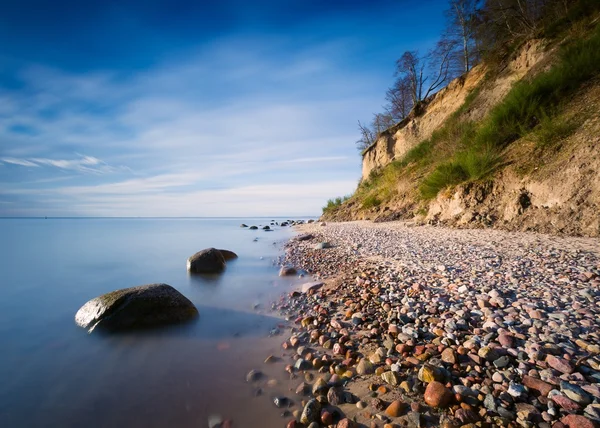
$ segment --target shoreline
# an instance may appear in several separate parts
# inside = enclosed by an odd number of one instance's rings
[[[597,426],[600,419],[600,245],[596,239],[563,237],[492,230],[448,229],[397,222],[389,223],[351,222],[322,225],[318,222],[297,227],[298,232],[313,234],[312,240],[291,239],[280,262],[309,272],[315,281],[324,281],[324,287],[305,293],[293,292],[273,306],[295,324],[283,346],[283,359],[291,376],[299,385],[289,399],[301,401],[288,420],[288,427],[311,426],[459,426],[473,424],[480,426]],[[317,243],[329,242],[333,248],[314,249]]]

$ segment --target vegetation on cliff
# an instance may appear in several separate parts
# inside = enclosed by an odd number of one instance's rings
[[[600,4],[587,0],[568,2],[552,0],[489,0],[476,9],[472,21],[477,28],[472,33],[477,48],[470,65],[480,59],[487,76],[468,94],[460,108],[456,110],[429,136],[383,167],[375,170],[360,182],[355,194],[337,204],[329,204],[322,210],[327,218],[375,218],[367,213],[385,208],[386,213],[377,212],[379,218],[410,218],[427,213],[431,203],[443,190],[467,183],[481,183],[491,180],[510,164],[518,171],[531,169],[532,159],[561,156],[557,144],[576,132],[588,117],[583,114],[567,114],[569,103],[581,96],[582,88],[595,83],[600,74]],[[483,88],[500,78],[505,67],[527,42],[534,39],[543,41],[549,59],[540,67],[516,82],[506,94],[489,108],[484,116],[473,118],[470,113],[474,104],[486,102]],[[534,142],[523,158],[514,158],[514,142]],[[414,102],[410,117],[419,117],[419,106],[426,112],[428,100]],[[404,125],[402,121],[386,133],[391,134]],[[371,150],[377,141],[376,135],[373,142],[366,150]]]

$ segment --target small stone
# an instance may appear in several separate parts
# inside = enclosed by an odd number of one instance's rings
[[[359,401],[356,403],[356,407],[360,409],[365,409],[367,407],[367,403],[363,401]]]
[[[254,382],[258,380],[263,377],[263,373],[257,370],[252,370],[247,374],[246,379],[246,381],[250,383],[250,382]]]
[[[374,372],[374,368],[372,363],[369,361],[363,358],[358,364],[356,367],[356,371],[358,375],[362,375],[371,374]]]
[[[525,393],[525,388],[523,385],[516,383],[510,382],[508,390],[508,394],[514,397],[519,397],[523,394]]]
[[[595,423],[589,419],[584,416],[572,414],[562,417],[561,421],[564,425],[570,428],[598,428],[598,424]]]
[[[427,385],[424,396],[424,399],[427,404],[432,407],[437,407],[444,408],[448,406],[452,400],[453,395],[441,382],[433,381]]]
[[[418,379],[425,383],[429,383],[435,381],[439,381],[443,380],[443,374],[438,368],[428,364],[424,364],[421,368],[418,373]]]
[[[398,417],[405,411],[407,404],[399,400],[395,400],[386,408],[385,413],[387,416],[392,417]]]
[[[319,419],[321,406],[319,402],[315,399],[310,399],[304,408],[300,420],[300,422],[306,425],[312,422],[317,422]]]
[[[389,384],[395,386],[399,384],[400,380],[400,375],[396,372],[390,371],[386,371],[388,372],[384,372],[381,376],[384,381]]]
[[[592,399],[588,393],[584,391],[581,387],[569,383],[561,380],[560,387],[561,391],[570,399],[583,406],[585,406],[591,403]]]
[[[526,375],[525,374],[522,378],[523,385],[530,389],[535,390],[539,392],[542,397],[547,397],[549,392],[554,388],[552,385],[539,379]]]
[[[334,388],[330,388],[327,394],[327,399],[328,403],[332,405],[337,406],[344,403],[344,398],[343,389],[339,387],[332,387]]]
[[[323,411],[321,415],[321,421],[323,425],[328,426],[332,424],[333,422],[333,418],[332,414],[326,411]]]
[[[568,361],[564,359],[556,357],[552,355],[547,355],[546,361],[549,366],[562,373],[569,374],[573,373],[574,369]]]
[[[457,359],[456,352],[451,348],[447,348],[442,352],[441,357],[442,361],[452,365],[457,363]]]
[[[336,426],[336,428],[354,428],[356,427],[356,423],[353,421],[347,418],[340,420]]]
[[[328,385],[327,384],[323,379],[324,378],[319,378],[313,385],[312,390],[312,394],[315,396],[321,395],[326,393],[328,389]]]

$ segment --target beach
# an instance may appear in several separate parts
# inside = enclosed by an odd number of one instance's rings
[[[598,329],[600,308],[600,245],[597,240],[478,229],[456,230],[398,222],[385,223],[353,222],[345,223],[314,223],[296,227],[299,234],[288,243],[279,264],[310,272],[312,283],[301,291],[291,292],[272,306],[295,325],[282,344],[281,362],[296,385],[286,399],[290,399],[288,426],[510,426],[573,427],[596,426],[600,420],[600,334]]]

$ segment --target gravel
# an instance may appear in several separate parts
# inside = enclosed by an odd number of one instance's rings
[[[405,223],[382,223],[352,222],[302,226],[302,240],[291,240],[279,264],[293,266],[326,283],[322,288],[290,294],[272,306],[297,325],[283,347],[312,346],[312,365],[324,374],[337,376],[350,390],[357,379],[386,384],[408,402],[421,403],[420,411],[398,416],[396,422],[435,417],[452,425],[478,421],[503,425],[514,423],[525,425],[557,422],[571,414],[596,424],[600,399],[600,243],[594,239],[556,237],[526,233],[512,233],[495,230],[463,230],[411,226]],[[435,376],[437,393],[444,396],[444,387],[453,401],[447,410],[434,409],[423,402],[423,392]],[[425,366],[431,376],[418,376]],[[365,370],[366,363],[359,364],[362,358],[370,362],[369,370]],[[372,398],[362,395],[358,400],[370,402]],[[315,244],[329,242],[330,249]]]

